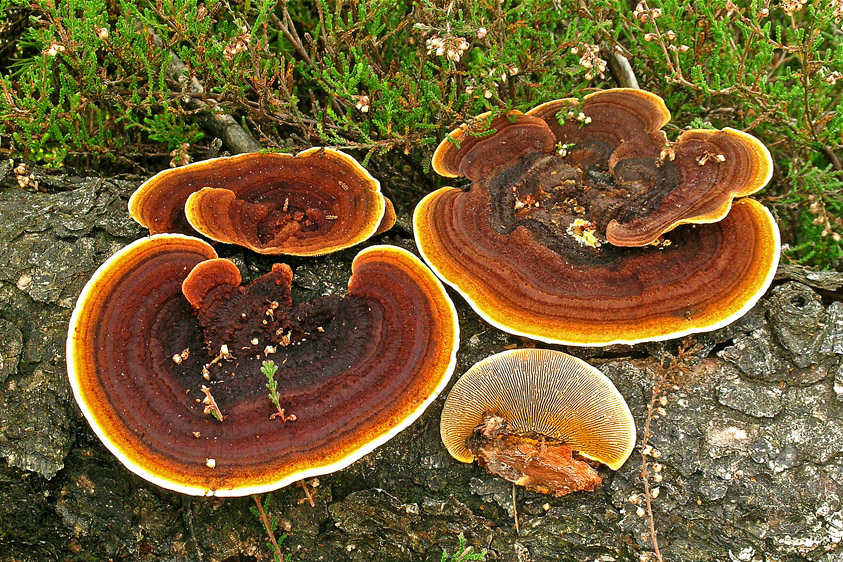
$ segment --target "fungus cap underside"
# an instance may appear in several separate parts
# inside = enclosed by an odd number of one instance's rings
[[[449,394],[443,409],[440,427],[441,436],[450,454],[459,461],[469,463],[475,459],[466,446],[466,441],[487,413],[501,416],[516,432],[537,434],[564,443],[584,457],[600,462],[617,471],[635,447],[635,427],[632,415],[625,401],[610,380],[598,370],[581,360],[561,352],[541,349],[517,349],[503,352],[480,361],[459,378]]]

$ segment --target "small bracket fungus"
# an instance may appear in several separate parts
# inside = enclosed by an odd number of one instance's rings
[[[455,310],[441,284],[422,262],[400,247],[374,246],[361,251],[354,260],[347,294],[321,297],[307,303],[292,303],[290,286],[294,274],[288,266],[277,263],[270,272],[243,288],[237,268],[200,239],[169,233],[139,240],[106,260],[83,290],[71,319],[67,342],[68,372],[76,400],[97,436],[131,471],[160,486],[191,495],[239,496],[272,490],[301,479],[341,469],[391,438],[420,415],[447,383],[454,368],[459,336]],[[273,387],[268,394],[264,366],[267,347],[273,347]],[[286,410],[283,423],[275,418],[280,407]]]
[[[418,249],[440,278],[453,286],[485,320],[505,331],[552,343],[598,345],[663,340],[722,327],[749,311],[771,283],[780,253],[779,231],[770,213],[760,204],[744,197],[761,189],[771,178],[772,164],[768,150],[753,136],[731,129],[685,131],[676,142],[669,142],[662,128],[670,116],[661,98],[641,90],[617,89],[588,94],[582,102],[566,99],[545,103],[524,114],[516,112],[491,118],[488,114],[450,133],[433,155],[433,169],[447,177],[464,176],[473,181],[468,191],[445,187],[426,196],[415,209],[414,226]]]
[[[601,463],[615,470],[621,467],[635,447],[635,425],[628,406],[611,381],[599,371],[583,361],[561,352],[541,349],[520,349],[502,352],[477,363],[457,381],[446,400],[441,419],[441,436],[450,454],[459,461],[469,463],[475,459],[490,472],[533,491],[560,496],[579,490],[592,490],[602,481],[592,464]]]
[[[188,234],[200,233],[215,241],[240,245],[262,254],[309,256],[326,254],[355,245],[392,227],[396,219],[392,203],[382,195],[379,183],[354,158],[337,150],[315,147],[295,155],[274,153],[252,153],[213,159],[161,172],[140,186],[129,200],[129,213],[153,234],[170,232]]]

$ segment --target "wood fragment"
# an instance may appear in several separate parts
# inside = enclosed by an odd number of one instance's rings
[[[596,470],[570,447],[557,441],[533,434],[522,434],[512,431],[504,419],[494,414],[486,414],[467,441],[468,449],[489,472],[535,492],[553,495],[559,497],[577,491],[591,491],[602,481]]]

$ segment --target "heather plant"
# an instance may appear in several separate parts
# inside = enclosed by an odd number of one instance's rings
[[[770,149],[776,165],[776,174],[766,193],[766,203],[776,210],[789,250],[785,256],[800,262],[824,266],[840,265],[843,254],[839,240],[843,232],[840,152],[843,129],[842,83],[843,49],[840,42],[843,1],[815,2],[804,0],[736,2],[685,2],[669,0],[662,2],[640,2],[633,11],[618,11],[620,25],[614,26],[616,46],[635,61],[645,86],[663,95],[679,124],[726,126],[741,129],[760,137]]]
[[[596,1],[372,0],[365,2],[314,0],[0,0],[0,153],[57,167],[65,165],[108,173],[131,171],[147,174],[169,165],[179,165],[213,152],[216,133],[207,126],[208,114],[229,114],[267,149],[289,151],[319,144],[356,150],[364,160],[375,155],[426,170],[435,145],[456,125],[484,111],[524,110],[559,96],[579,97],[594,89],[618,86],[609,64],[625,56],[641,86],[664,97],[674,116],[667,133],[674,139],[684,127],[732,127],[750,131],[769,146],[776,165],[776,176],[761,198],[777,213],[791,260],[827,267],[840,266],[841,207],[843,203],[840,151],[843,117],[838,110],[843,92],[841,36],[843,1],[698,0]],[[401,210],[409,210],[429,186],[393,186]]]

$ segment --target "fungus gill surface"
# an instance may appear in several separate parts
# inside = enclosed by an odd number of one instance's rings
[[[605,464],[616,471],[625,462],[634,447],[635,425],[628,406],[611,381],[596,369],[583,361],[561,352],[541,349],[520,349],[502,352],[473,365],[456,383],[447,398],[442,414],[440,429],[442,438],[450,454],[460,462],[472,462],[475,458],[491,472],[532,490],[559,496],[578,490],[590,490],[600,483],[600,477],[588,461]]]

